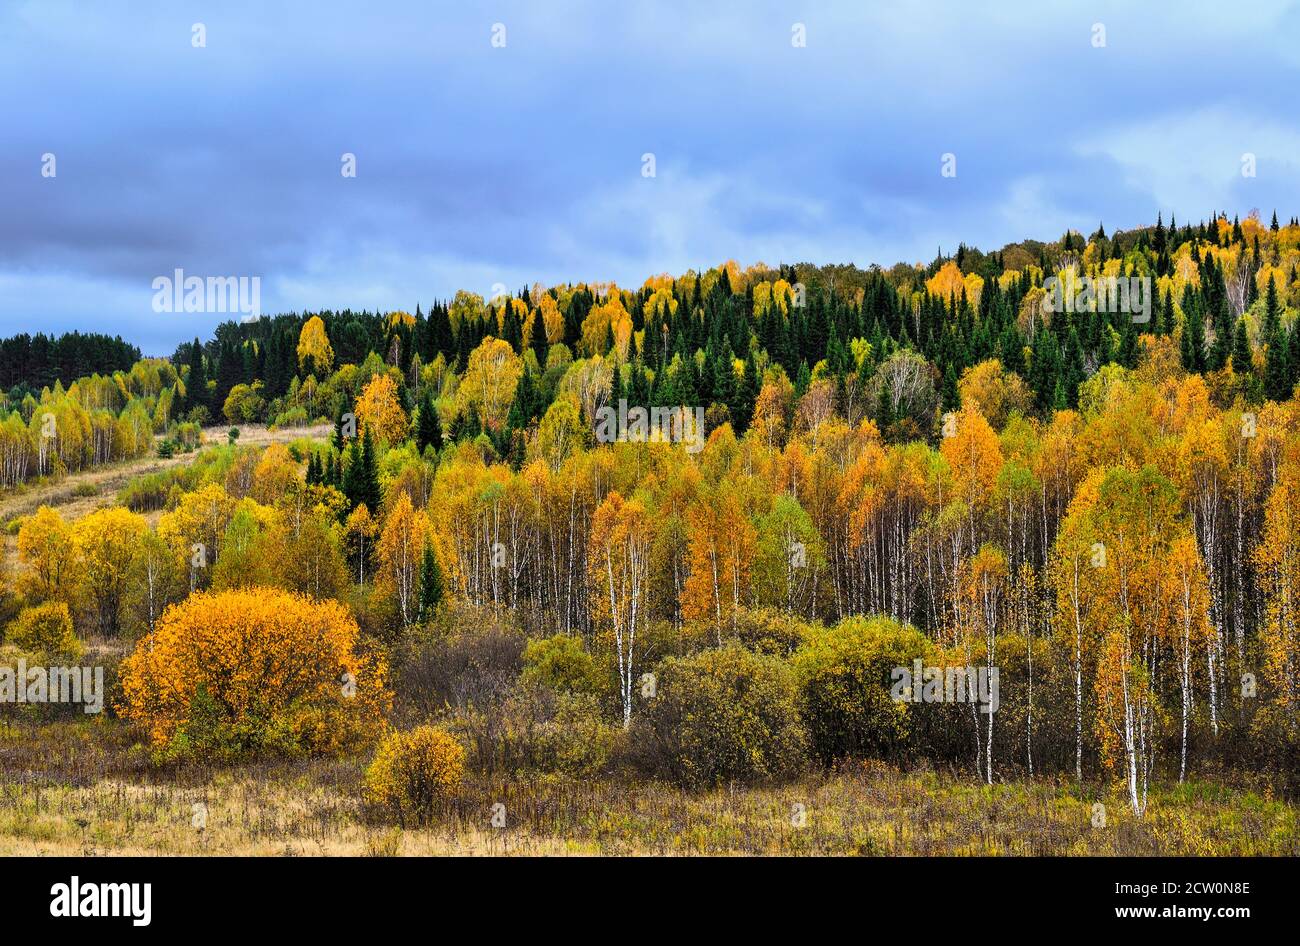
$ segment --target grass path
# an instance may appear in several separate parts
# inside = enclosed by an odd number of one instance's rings
[[[135,478],[192,462],[196,454],[191,452],[167,458],[150,455],[127,461],[93,467],[57,480],[39,482],[22,488],[0,491],[0,524],[7,526],[14,520],[31,514],[43,505],[57,508],[67,521],[74,521],[113,501],[118,491]],[[272,430],[264,425],[240,425],[239,445],[262,447],[277,443],[288,443],[304,437],[323,438],[332,430],[329,424]],[[204,428],[205,444],[224,444],[229,426]],[[16,549],[16,537],[5,532],[5,558],[12,563]]]

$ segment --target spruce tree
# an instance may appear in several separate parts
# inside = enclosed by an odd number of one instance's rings
[[[421,621],[426,621],[432,618],[443,596],[443,583],[441,570],[432,546],[426,542],[422,556],[419,580],[418,614]]]
[[[1250,374],[1253,370],[1251,350],[1244,318],[1239,318],[1236,324],[1231,358],[1234,372],[1240,375]]]
[[[380,509],[381,495],[378,477],[377,459],[371,431],[367,428],[364,434],[361,455],[361,473],[358,485],[360,501],[364,503],[369,510],[376,511]]]
[[[440,452],[443,444],[443,437],[437,410],[427,387],[419,408],[416,435],[417,448],[422,453],[426,448],[431,446],[435,452]]]

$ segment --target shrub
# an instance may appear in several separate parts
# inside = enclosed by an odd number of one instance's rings
[[[294,753],[337,753],[375,737],[388,701],[382,661],[359,652],[357,624],[345,607],[332,600],[318,601],[276,589],[258,588],[195,594],[164,612],[153,632],[143,638],[122,666],[123,716],[145,724],[155,746],[172,754],[231,758],[259,752]]]
[[[457,712],[449,722],[468,747],[472,768],[485,774],[558,773],[576,778],[594,777],[605,769],[621,733],[602,716],[597,698],[591,694],[559,693],[549,688],[524,683],[512,689],[504,699],[481,706],[469,705]]]
[[[736,611],[733,619],[724,623],[721,633],[723,642],[733,641],[753,652],[785,657],[792,655],[809,633],[810,626],[798,618],[781,611],[766,608],[762,609]],[[681,633],[688,651],[694,651],[717,646],[718,628],[713,618],[685,623]]]
[[[806,734],[798,716],[796,679],[788,665],[777,658],[756,654],[735,645],[663,661],[656,672],[656,693],[634,724],[633,742],[639,744],[642,764],[655,773],[687,788],[707,788],[730,780],[747,781],[788,776],[801,768],[806,752]]]
[[[481,709],[502,701],[517,689],[521,667],[524,636],[506,620],[491,610],[462,605],[449,608],[441,613],[430,636],[412,641],[401,652],[396,687],[399,709],[414,721],[422,721],[448,710],[459,711],[471,705]]]
[[[927,656],[928,641],[917,629],[885,617],[850,617],[834,627],[815,629],[793,659],[802,690],[801,708],[811,736],[815,756],[826,765],[848,756],[893,756],[909,739],[909,704],[891,699],[891,671],[898,666],[910,667],[915,658]]]
[[[175,449],[181,452],[187,452],[201,446],[203,438],[201,424],[206,423],[207,417],[206,409],[200,406],[191,411],[192,420],[174,424],[170,432],[170,439],[174,445]],[[199,420],[199,412],[203,412]]]
[[[7,630],[7,640],[24,650],[51,660],[72,662],[78,660],[83,652],[82,642],[75,635],[68,607],[63,601],[51,601],[36,606],[24,608]]]
[[[289,428],[305,426],[310,422],[305,407],[295,407],[277,414],[274,420],[274,427],[279,428]]]
[[[424,825],[432,820],[437,807],[459,789],[464,773],[465,751],[455,738],[442,729],[432,725],[422,725],[406,732],[396,731],[383,738],[364,777],[364,789],[367,800],[392,812],[403,826],[410,824]]]
[[[528,640],[523,652],[524,669],[522,677],[525,681],[540,684],[558,692],[595,694],[601,690],[605,677],[577,635],[558,634],[548,638]]]

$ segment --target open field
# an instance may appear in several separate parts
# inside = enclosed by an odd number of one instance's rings
[[[93,467],[59,478],[35,482],[20,488],[0,490],[0,539],[3,543],[4,564],[11,572],[17,565],[16,536],[9,527],[14,521],[31,514],[42,506],[49,506],[58,510],[67,522],[73,522],[100,508],[114,504],[114,498],[121,489],[136,478],[192,463],[197,450],[164,458],[153,454],[126,461]],[[330,425],[273,429],[265,425],[241,425],[238,443],[243,446],[264,447],[277,443],[286,444],[304,437],[322,439],[331,431]],[[204,432],[204,444],[225,443],[230,425],[206,428]],[[147,515],[151,523],[157,520],[157,512]]]
[[[371,817],[359,800],[362,761],[287,762],[227,768],[152,769],[125,729],[114,722],[81,722],[7,727],[0,736],[0,855],[101,855],[624,854],[1027,855],[1300,855],[1300,811],[1266,793],[1200,782],[1158,790],[1144,819],[1133,818],[1120,793],[1047,781],[984,786],[934,771],[904,773],[876,763],[860,764],[775,787],[725,788],[693,795],[658,783],[470,780],[442,806],[436,828],[405,831]],[[506,828],[491,827],[491,808],[506,805]],[[204,831],[193,828],[197,805],[207,806]],[[1093,827],[1098,801],[1106,805],[1106,826]],[[799,804],[807,815],[804,826],[795,826]]]
[[[74,521],[110,502],[120,489],[135,478],[193,462],[195,451],[164,458],[152,454],[124,462],[95,466],[57,479],[37,482],[20,489],[0,490],[0,524],[6,525],[15,519],[30,514],[43,505],[59,509],[66,520]],[[240,425],[239,446],[265,447],[275,443],[286,444],[303,437],[324,438],[331,429],[329,425],[273,429],[265,425]],[[229,425],[204,428],[204,444],[225,443]]]

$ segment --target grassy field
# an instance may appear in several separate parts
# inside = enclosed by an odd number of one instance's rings
[[[878,764],[865,764],[779,786],[688,794],[659,784],[579,783],[549,780],[469,781],[428,829],[405,829],[374,819],[359,801],[362,760],[260,764],[231,768],[159,768],[151,764],[126,727],[109,720],[7,725],[0,733],[0,854],[424,855],[428,854],[589,855],[597,854],[1066,855],[1300,855],[1297,808],[1257,792],[1198,781],[1157,791],[1143,820],[1131,816],[1119,792],[1044,781],[983,786],[936,772],[900,772]],[[505,805],[505,827],[492,827],[493,805]],[[1094,804],[1106,805],[1106,826],[1094,827]],[[195,827],[195,814],[207,814],[202,831]]]
[[[195,452],[188,452],[165,458],[152,454],[131,460],[96,466],[65,476],[37,480],[12,489],[0,490],[0,554],[3,558],[3,567],[12,572],[19,568],[14,523],[43,506],[55,507],[68,522],[75,521],[103,507],[114,505],[117,492],[135,479],[194,462]],[[239,445],[263,447],[275,443],[287,444],[303,437],[322,439],[331,432],[330,425],[276,429],[261,425],[240,425]],[[204,428],[205,445],[224,444],[230,425]],[[159,514],[156,510],[146,516],[151,525],[155,524]]]
[[[111,505],[117,491],[134,478],[194,462],[195,452],[188,452],[165,458],[151,454],[131,460],[96,466],[66,476],[37,480],[14,489],[0,490],[0,524],[34,513],[43,504],[57,509],[70,521],[78,519],[103,505]],[[333,429],[328,425],[273,429],[263,425],[235,425],[240,429],[239,446],[264,447],[274,443],[286,444],[304,437],[323,439]],[[224,444],[231,425],[204,428],[205,445]]]

